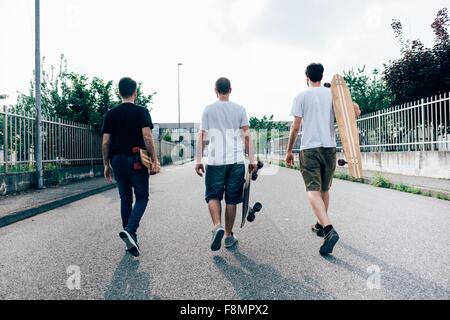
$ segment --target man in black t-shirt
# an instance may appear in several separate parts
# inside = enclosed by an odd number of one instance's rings
[[[119,91],[122,98],[122,104],[108,111],[105,117],[102,130],[103,138],[102,150],[104,165],[104,176],[108,182],[112,182],[112,172],[117,182],[119,194],[121,199],[121,211],[123,230],[119,235],[126,245],[129,253],[136,257],[140,255],[136,232],[148,202],[149,192],[149,173],[147,169],[138,169],[134,167],[135,159],[133,149],[138,147],[147,150],[153,163],[158,163],[153,142],[152,132],[153,126],[149,111],[145,108],[134,104],[137,94],[137,83],[130,78],[122,78],[119,83]],[[136,200],[133,208],[133,189]]]

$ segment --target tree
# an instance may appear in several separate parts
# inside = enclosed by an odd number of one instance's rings
[[[431,26],[435,35],[435,44],[433,48],[426,48],[420,40],[418,39],[412,41],[404,38],[402,23],[398,20],[393,21],[392,26],[394,33],[400,44],[401,58],[395,61],[391,61],[386,65],[383,74],[384,79],[387,85],[393,94],[395,104],[400,104],[420,99],[426,97],[450,91],[450,40],[448,31],[449,19],[447,7],[437,12],[437,16]]]
[[[286,135],[289,129],[287,123],[283,122],[278,122],[273,120],[274,114],[268,117],[265,115],[260,119],[256,117],[251,117],[249,120],[250,125],[250,129],[256,130],[257,135],[252,137],[257,141],[254,141],[255,150],[258,155],[268,150],[268,142],[272,140],[280,137]],[[277,130],[274,136],[272,130]]]
[[[249,121],[251,130],[252,129],[259,130],[266,130],[269,132],[272,130],[284,131],[288,131],[289,129],[287,124],[283,122],[277,122],[273,120],[274,116],[275,115],[272,115],[268,117],[265,115],[260,119],[256,117],[251,117]]]
[[[116,87],[113,81],[106,81],[97,77],[90,79],[85,75],[68,70],[67,61],[63,55],[61,55],[59,70],[55,76],[55,66],[51,66],[51,71],[49,74],[44,67],[45,57],[42,61],[42,112],[45,117],[55,117],[63,119],[92,125],[99,128],[103,122],[103,118],[106,112],[113,107],[120,104],[120,98]],[[34,89],[34,82],[30,80],[30,88],[27,94],[19,93],[17,103],[15,107],[16,111],[25,112],[29,112],[34,111],[35,106]],[[136,103],[151,109],[153,97],[156,93],[145,94],[142,89],[142,83],[139,83],[137,91],[138,95]]]
[[[162,135],[162,140],[168,142],[173,142],[172,136],[169,130],[167,128],[164,132],[163,137]]]
[[[359,104],[362,114],[366,114],[387,108],[391,106],[393,99],[392,94],[387,86],[385,81],[379,76],[379,71],[375,69],[369,77],[365,72],[365,66],[356,70],[352,69],[348,71],[344,71],[344,78],[348,85],[354,101]]]

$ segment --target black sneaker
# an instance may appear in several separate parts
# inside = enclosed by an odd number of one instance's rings
[[[338,241],[339,240],[339,236],[335,229],[330,230],[326,236],[325,235],[324,241],[321,247],[320,248],[320,254],[325,255],[331,254],[333,251],[334,247]]]
[[[323,226],[318,223],[315,223],[317,224],[311,226],[311,230],[315,233],[317,234],[317,236],[321,237],[325,237],[325,233],[323,229]]]
[[[134,256],[137,257],[140,255],[138,243],[137,245],[137,236],[134,234],[127,231],[128,230],[123,230],[123,231],[119,233],[120,238],[125,242],[127,248],[127,252],[128,252]]]

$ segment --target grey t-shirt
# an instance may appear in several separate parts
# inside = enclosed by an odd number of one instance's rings
[[[244,162],[244,146],[241,128],[249,125],[246,109],[242,106],[230,101],[218,101],[207,106],[203,112],[201,124],[201,130],[206,130],[208,133],[209,146],[208,147],[208,165],[224,165]]]
[[[312,87],[298,95],[294,100],[291,115],[294,116],[303,118],[302,131],[301,150],[323,147],[328,148],[336,147],[336,141],[334,125],[335,120],[333,111],[331,89],[324,87]]]

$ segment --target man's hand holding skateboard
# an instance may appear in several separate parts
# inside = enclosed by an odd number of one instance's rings
[[[147,167],[150,175],[155,175],[159,173],[161,168],[160,164],[158,160],[154,154],[151,159],[148,152],[149,151],[140,149],[140,156],[142,164],[146,167]]]
[[[157,160],[152,162],[151,167],[149,170],[149,174],[151,175],[155,175],[160,173],[161,167],[159,161],[158,162]]]

